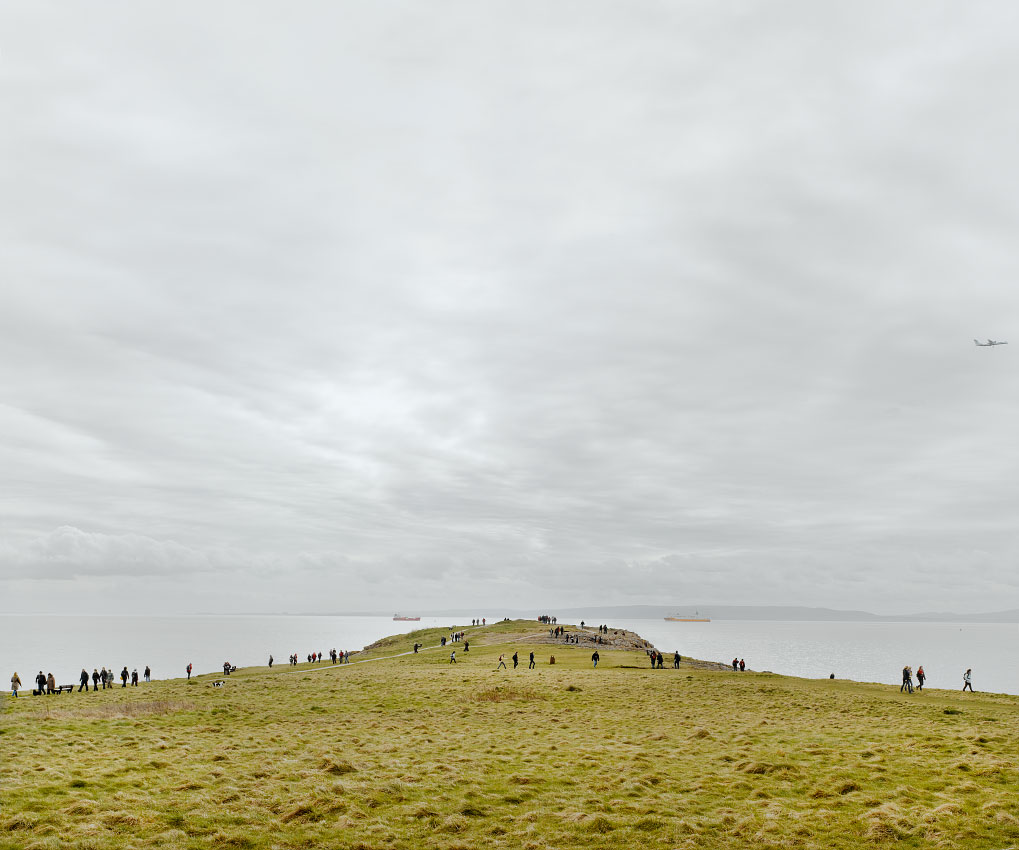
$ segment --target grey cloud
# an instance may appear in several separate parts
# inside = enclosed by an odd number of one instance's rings
[[[203,554],[170,541],[159,541],[135,534],[113,535],[85,531],[64,525],[43,536],[29,540],[19,546],[7,542],[0,549],[0,558],[8,575],[30,575],[36,579],[74,579],[91,576],[187,574],[211,570],[215,565]]]
[[[1016,320],[1014,117],[1007,109],[1016,78],[1011,8],[919,4],[869,10],[797,3],[704,10],[657,3],[634,9],[593,3],[533,7],[454,4],[440,13],[403,3],[357,10],[313,4],[279,18],[260,4],[200,10],[195,6],[113,12],[25,9],[9,15],[0,90],[19,118],[1,132],[0,351],[3,574],[14,606],[35,604],[29,584],[71,580],[82,592],[137,594],[130,580],[111,592],[107,574],[164,582],[165,605],[188,610],[194,601],[170,588],[175,567],[217,589],[244,586],[227,604],[305,609],[324,603],[316,586],[341,587],[348,607],[385,606],[396,589],[414,586],[422,603],[670,597],[900,609],[1006,607],[1019,590],[999,566],[1013,559],[1017,469],[1012,349],[973,350],[972,335],[1007,337]]]

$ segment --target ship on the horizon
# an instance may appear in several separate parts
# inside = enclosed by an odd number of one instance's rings
[[[405,616],[398,614],[394,614],[393,619],[395,621],[420,621],[421,618],[418,616]]]
[[[664,618],[665,621],[680,622],[711,622],[710,618],[703,618],[699,616],[699,612],[694,612],[694,617],[685,617],[677,615],[673,616],[668,616]]]

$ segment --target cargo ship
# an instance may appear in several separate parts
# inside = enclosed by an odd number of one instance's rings
[[[420,621],[420,617],[405,616],[397,614],[394,614],[393,619],[395,621]]]
[[[693,617],[669,616],[664,618],[665,621],[678,622],[711,622],[710,618],[702,618],[696,615],[699,613],[697,611]]]

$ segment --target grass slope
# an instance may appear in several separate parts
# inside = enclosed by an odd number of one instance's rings
[[[535,646],[538,669],[527,671],[527,637],[543,634],[541,625],[519,621],[470,630],[471,651],[449,665],[447,648],[400,656],[416,640],[432,647],[441,633],[429,629],[380,641],[364,654],[369,663],[239,670],[217,689],[212,675],[97,693],[6,699],[0,726],[0,848],[307,848],[453,848],[780,847],[1006,847],[1019,845],[1019,700],[1012,696],[933,691],[903,696],[893,687],[690,668],[652,672],[642,651],[602,652],[599,668],[591,670],[590,647]],[[495,672],[498,654],[520,650],[520,669]]]

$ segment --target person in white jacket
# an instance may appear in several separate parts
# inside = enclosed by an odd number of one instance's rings
[[[964,693],[968,688],[972,693],[973,691],[971,680],[971,668],[968,668],[964,674],[964,684],[963,689]]]

